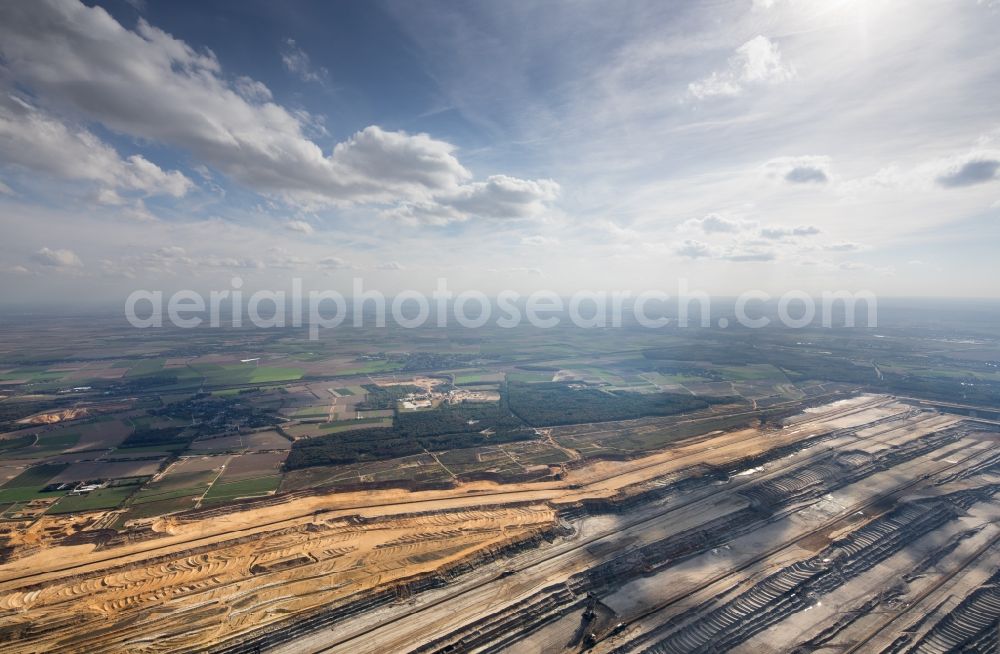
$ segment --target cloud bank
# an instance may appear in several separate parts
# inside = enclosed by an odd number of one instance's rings
[[[55,117],[55,110],[77,114],[119,134],[183,149],[246,187],[309,207],[363,204],[411,204],[422,208],[411,215],[430,214],[436,224],[474,217],[521,217],[536,214],[554,199],[557,186],[548,180],[526,180],[500,175],[478,183],[455,156],[455,146],[426,134],[387,130],[373,125],[358,131],[327,154],[307,136],[313,116],[278,105],[265,85],[243,76],[230,83],[214,53],[197,49],[140,19],[135,31],[128,30],[102,9],[73,2],[42,0],[30,3],[5,3],[0,10],[0,51],[12,80],[35,93],[43,111],[14,99],[5,100],[1,115],[5,152],[21,153],[13,160],[26,167],[70,178],[82,177],[129,188],[181,196],[191,183],[177,171],[167,173],[141,157],[122,160],[87,129],[72,129]],[[286,67],[302,76],[315,77],[303,52],[289,41],[284,54]],[[67,147],[85,155],[82,163],[64,163]]]

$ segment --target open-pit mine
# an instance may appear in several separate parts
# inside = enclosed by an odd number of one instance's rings
[[[621,460],[573,460],[543,481],[520,483],[465,482],[448,488],[294,492],[158,517],[128,531],[102,529],[100,515],[42,516],[26,531],[9,535],[0,574],[0,650],[7,652],[162,652],[171,651],[378,654],[390,652],[594,652],[603,654],[705,652],[903,652],[996,651],[1000,611],[1000,502],[1000,424],[883,395],[864,394],[805,409],[777,423],[690,436],[644,457]]]

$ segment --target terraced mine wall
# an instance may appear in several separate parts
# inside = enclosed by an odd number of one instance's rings
[[[949,652],[991,653],[1000,651],[1000,569],[987,581],[968,596],[952,611],[941,619],[916,643],[910,644],[908,635],[901,636],[885,654],[911,654]]]
[[[807,560],[795,563],[764,579],[745,592],[720,607],[704,612],[689,621],[683,615],[661,626],[645,638],[654,638],[656,634],[670,633],[645,650],[648,654],[685,654],[696,651],[710,653],[727,651],[792,614],[807,609],[819,597],[843,585],[901,550],[911,542],[956,518],[972,504],[990,499],[1000,488],[998,484],[973,490],[961,491],[937,498],[906,503],[854,531]],[[970,638],[987,627],[971,617],[974,612],[970,610],[969,626]],[[936,651],[956,651],[947,647]]]
[[[221,516],[236,512],[264,508],[279,505],[296,499],[314,496],[320,494],[314,489],[309,489],[277,494],[263,497],[238,499],[219,505],[186,510],[171,515],[172,518],[187,522],[192,522]]]
[[[252,534],[218,542],[189,548],[180,553],[171,553],[147,558],[107,568],[101,573],[105,575],[111,575],[145,568],[156,565],[170,562],[179,558],[197,555],[214,551],[220,548],[252,542],[258,538],[256,534]],[[90,578],[91,573],[81,573],[76,575],[70,575],[62,578],[66,583]],[[35,584],[22,586],[19,590],[25,591],[40,590],[46,586],[48,582],[39,582]],[[273,535],[297,533],[297,529],[293,526],[271,532]],[[0,632],[0,643],[3,642],[2,632]]]
[[[909,444],[888,450],[883,466],[867,458],[832,466],[814,479],[797,480],[789,486],[783,502],[776,498],[766,507],[752,507],[718,519],[700,528],[651,545],[597,567],[562,584],[556,584],[498,613],[473,623],[424,646],[416,651],[465,651],[480,644],[493,643],[493,639],[514,642],[524,634],[526,628],[533,630],[579,608],[591,593],[599,592],[716,546],[771,519],[779,506],[802,499],[807,494],[826,492],[957,439],[959,434],[943,433],[917,439],[918,445]],[[380,591],[345,601],[336,607],[315,615],[294,620],[294,624],[280,625],[227,646],[210,650],[228,654],[275,646],[372,609],[424,591],[439,587],[479,566],[541,544],[543,540],[565,535],[557,527],[537,537],[457,563],[445,570]],[[844,435],[851,430],[835,430],[730,463],[724,467],[696,466],[679,473],[673,481],[641,492],[597,500],[588,500],[561,510],[559,516],[563,520],[572,520],[587,515],[623,513],[642,505],[729,479],[732,474],[773,461]]]
[[[558,524],[551,528],[534,534],[526,538],[514,540],[499,546],[482,550],[473,556],[439,569],[433,573],[410,578],[378,591],[365,593],[346,599],[335,606],[312,615],[296,616],[255,633],[247,634],[232,641],[197,651],[215,654],[244,654],[248,652],[258,652],[293,640],[351,617],[365,613],[429,590],[445,586],[477,568],[506,558],[553,541],[567,532]],[[425,512],[427,516],[435,512]],[[368,521],[377,522],[381,518]]]
[[[960,438],[960,430],[949,430],[926,436],[889,449],[874,457],[866,454],[835,453],[803,468],[770,480],[752,484],[740,493],[751,501],[751,506],[709,522],[698,529],[687,531],[647,545],[619,559],[612,560],[594,568],[588,573],[589,580],[580,590],[592,591],[619,586],[641,574],[648,574],[722,544],[778,518],[782,508],[804,501],[817,498],[874,474],[937,449]]]
[[[504,642],[514,642],[536,629],[577,609],[584,598],[593,595],[600,596],[642,576],[650,575],[737,538],[781,517],[781,509],[818,497],[957,441],[966,433],[963,428],[949,428],[887,449],[875,455],[859,452],[833,453],[788,474],[749,485],[741,494],[751,500],[751,506],[713,520],[701,526],[634,549],[573,576],[566,582],[551,586],[490,617],[490,633],[503,635]],[[413,651],[421,653],[447,653],[467,651],[467,646],[490,643],[490,651],[499,646],[488,639],[479,622],[461,627]],[[950,520],[956,516],[957,497],[950,503],[938,503],[929,526],[936,520]],[[601,511],[618,512],[634,505],[632,497],[618,505],[612,500],[595,504]],[[661,499],[671,492],[667,487],[649,491],[644,500]],[[695,648],[682,651],[712,652],[716,650]],[[964,500],[978,501],[982,495],[972,495]]]
[[[460,632],[454,632],[414,649],[410,654],[422,654],[428,652],[467,652],[476,648],[489,647],[489,651],[495,651],[514,642],[521,637],[523,630],[514,627],[528,625],[535,629],[560,618],[570,612],[581,608],[588,603],[589,598],[574,593],[566,584],[558,583],[543,589],[529,598],[508,606],[502,610],[465,625]]]
[[[582,500],[579,504],[561,510],[560,516],[566,519],[574,519],[587,515],[592,516],[616,513],[625,513],[639,506],[677,494],[691,491],[729,480],[735,474],[780,460],[828,441],[855,433],[853,428],[835,430],[810,437],[797,442],[771,449],[765,452],[729,462],[723,466],[700,464],[679,471],[670,477],[675,480],[650,489],[637,492],[624,492],[610,498],[598,498]],[[959,438],[963,430],[949,430],[937,433],[934,438],[924,443],[923,447],[928,451]],[[920,455],[924,450],[919,448],[886,458],[876,469],[886,469],[903,461]],[[866,427],[876,426],[891,421],[897,417],[893,416],[869,423]],[[868,455],[859,453],[858,463],[868,463]],[[865,476],[878,470],[872,469]],[[846,463],[848,459],[840,459]]]

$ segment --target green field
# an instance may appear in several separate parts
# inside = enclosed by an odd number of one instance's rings
[[[381,360],[375,360],[373,361],[360,361],[349,368],[337,370],[336,375],[347,375],[366,374],[380,372],[388,372],[397,370],[403,365],[399,362]]]
[[[346,431],[357,428],[360,425],[370,425],[375,424],[388,427],[392,425],[394,420],[390,417],[377,418],[365,418],[334,421],[320,425],[320,429],[325,433],[336,433],[342,431]]]
[[[788,381],[787,377],[779,370],[773,366],[768,364],[750,364],[743,366],[730,366],[722,368],[724,379],[738,381],[760,381],[767,380],[781,383]]]
[[[59,431],[40,435],[37,443],[26,450],[31,456],[57,454],[68,448],[75,446],[79,441],[80,437],[80,433],[76,431]]]
[[[216,482],[209,490],[204,499],[217,501],[241,497],[266,494],[277,489],[281,479],[279,475],[275,475],[222,483]]]
[[[159,490],[151,488],[143,489],[134,495],[130,503],[132,506],[143,504],[167,500],[184,497],[193,497],[201,495],[207,489],[208,483],[200,487],[187,487],[168,490]]]
[[[312,418],[321,418],[325,420],[329,416],[330,410],[330,405],[312,405],[296,410],[291,416],[297,419],[304,420]]]
[[[5,373],[0,374],[0,381],[8,381],[23,380],[29,383],[34,383],[59,380],[64,377],[67,373],[62,371],[49,371],[47,368],[25,367],[23,368],[17,368]]]
[[[369,418],[338,420],[330,422],[315,422],[298,424],[284,427],[285,431],[296,438],[309,438],[361,428],[365,425],[373,425],[389,427],[394,423],[392,417],[373,417]]]
[[[660,372],[652,372],[650,373],[644,373],[643,377],[656,384],[665,385],[693,383],[708,381],[708,378],[686,374],[672,374]]]
[[[507,374],[507,380],[511,382],[523,382],[528,383],[549,382],[552,378],[555,372],[543,371],[515,371]]]
[[[69,464],[42,464],[28,468],[16,477],[8,481],[0,490],[0,503],[57,497],[62,495],[64,491],[42,493],[41,489],[45,487],[51,479],[67,468]]]
[[[0,453],[8,451],[15,450],[25,447],[34,443],[35,439],[34,435],[24,435],[19,437],[0,440]]]
[[[129,497],[136,488],[135,485],[98,489],[86,494],[76,495],[66,495],[56,502],[47,512],[53,514],[68,513],[79,511],[106,509],[116,508]]]
[[[153,358],[151,359],[143,359],[138,362],[128,370],[125,377],[132,377],[151,374],[159,372],[163,369],[166,359],[162,358]]]
[[[470,370],[457,373],[453,375],[453,384],[471,384],[487,382],[496,382],[502,378],[499,374],[485,370]]]
[[[206,386],[228,386],[261,383],[267,383],[298,380],[303,376],[304,370],[300,368],[257,366],[251,363],[222,365],[216,364],[196,364],[189,367],[202,376]]]

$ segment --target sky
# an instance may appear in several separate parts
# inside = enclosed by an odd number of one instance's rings
[[[34,0],[0,3],[0,302],[120,302],[131,290],[225,289],[236,275],[250,288],[284,289],[297,276],[310,289],[351,290],[353,278],[387,293],[431,289],[444,277],[452,290],[674,290],[682,278],[692,288],[730,297],[752,288],[777,293],[868,289],[883,296],[999,297],[1000,287],[1000,0],[785,0],[573,2],[195,2]]]

